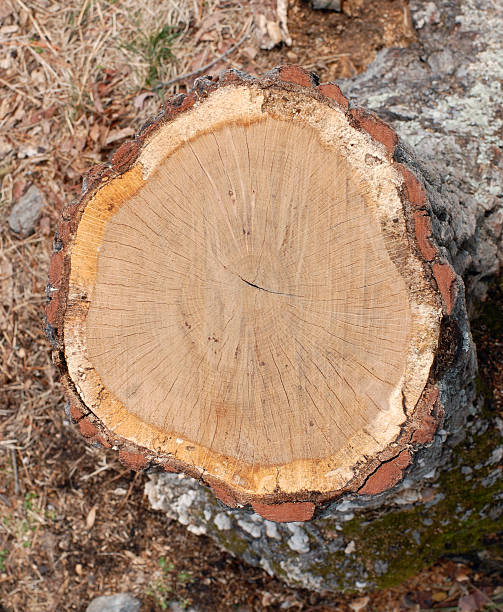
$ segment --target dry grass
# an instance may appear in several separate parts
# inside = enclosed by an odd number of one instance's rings
[[[244,567],[203,538],[197,538],[150,509],[143,495],[144,477],[123,469],[113,452],[86,446],[65,417],[64,402],[41,325],[47,270],[54,230],[62,206],[80,192],[81,176],[96,162],[106,160],[113,149],[136,131],[148,116],[155,113],[163,96],[186,87],[185,79],[155,93],[150,89],[158,83],[195,70],[224,53],[250,29],[249,2],[225,0],[159,0],[150,3],[137,0],[0,0],[0,487],[0,610],[27,611],[84,610],[90,598],[99,594],[129,590],[143,598],[146,609],[158,610],[170,599],[196,602],[203,610],[258,609],[346,610],[351,597],[333,597],[329,600],[287,588],[260,571]],[[357,16],[313,14],[302,0],[292,1],[290,28],[295,46],[266,53],[255,49],[251,36],[225,61],[256,73],[284,61],[296,61],[317,69],[325,79],[349,75],[364,68],[382,44],[405,44],[412,38],[404,20],[402,3],[394,0],[371,1]],[[10,232],[8,212],[30,184],[36,184],[47,202],[30,236],[22,237]],[[408,586],[374,597],[375,609],[388,610],[404,597]],[[458,569],[454,565],[435,571],[440,587]],[[225,65],[219,61],[211,71],[216,72]]]

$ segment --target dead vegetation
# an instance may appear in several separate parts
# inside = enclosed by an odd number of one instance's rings
[[[113,452],[86,446],[65,417],[64,404],[43,331],[42,318],[48,262],[55,226],[62,206],[80,191],[81,177],[94,163],[104,161],[123,139],[131,137],[149,115],[155,114],[164,96],[186,89],[188,79],[180,78],[169,88],[155,86],[199,69],[238,46],[210,69],[213,74],[229,64],[259,73],[281,62],[296,62],[318,71],[324,80],[355,74],[366,66],[382,46],[404,45],[413,40],[406,6],[399,0],[347,1],[345,14],[311,12],[307,1],[291,1],[289,26],[294,46],[261,53],[254,45],[249,3],[227,0],[163,0],[153,3],[124,0],[0,0],[0,473],[0,610],[25,611],[83,610],[95,595],[129,590],[143,599],[145,610],[163,610],[173,600],[205,610],[388,610],[453,602],[473,591],[472,580],[483,590],[487,579],[454,562],[440,565],[400,588],[358,598],[351,596],[326,598],[289,589],[258,570],[249,569],[214,547],[207,539],[195,537],[150,508],[143,496],[144,477],[123,468]],[[45,203],[29,235],[14,234],[9,226],[9,212],[31,185],[36,185]]]

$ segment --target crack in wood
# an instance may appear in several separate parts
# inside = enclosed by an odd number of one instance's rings
[[[245,279],[238,274],[239,278],[248,285],[250,286],[266,292],[278,295],[281,295],[289,297],[296,297],[301,298],[306,297],[300,295],[276,291],[262,287]]]

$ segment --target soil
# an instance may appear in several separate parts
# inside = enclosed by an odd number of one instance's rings
[[[395,0],[368,1],[364,0],[346,0],[343,4],[344,12],[340,13],[332,11],[312,11],[309,1],[293,2],[289,11],[288,26],[293,43],[291,48],[283,47],[259,54],[249,66],[245,63],[245,70],[261,73],[267,71],[272,66],[284,63],[294,63],[316,72],[323,82],[343,78],[350,78],[363,71],[375,57],[378,51],[385,47],[406,47],[416,39],[407,3]]]
[[[64,401],[43,331],[42,319],[49,252],[61,207],[79,193],[82,175],[96,162],[103,161],[159,107],[161,97],[184,90],[191,79],[181,79],[170,88],[151,89],[160,83],[195,70],[234,45],[250,26],[248,3],[212,0],[206,2],[161,0],[152,11],[138,0],[80,0],[72,4],[61,0],[2,0],[0,10],[0,114],[0,584],[0,611],[84,610],[92,597],[130,590],[143,601],[143,611],[167,609],[172,601],[203,610],[302,610],[306,611],[383,610],[474,609],[477,593],[484,593],[485,609],[502,609],[503,590],[498,568],[484,566],[480,559],[445,559],[396,588],[372,593],[327,596],[291,589],[257,569],[250,568],[151,508],[143,494],[146,476],[123,468],[114,452],[86,445],[64,412]],[[400,0],[346,0],[344,14],[311,10],[308,1],[292,1],[288,19],[293,45],[268,52],[256,49],[251,38],[211,69],[212,74],[230,65],[260,74],[278,63],[295,62],[317,71],[323,80],[350,76],[364,69],[382,46],[404,46],[414,41],[406,4]],[[474,325],[486,398],[503,412],[503,330],[491,322],[503,308],[503,289],[496,284]],[[21,237],[10,230],[7,219],[12,207],[33,183],[41,190],[46,204],[30,235]]]

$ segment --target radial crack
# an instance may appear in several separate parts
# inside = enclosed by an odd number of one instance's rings
[[[248,281],[239,275],[238,275],[241,280],[250,286],[273,294],[286,296],[291,297],[304,297],[304,296],[276,291],[265,288]]]

